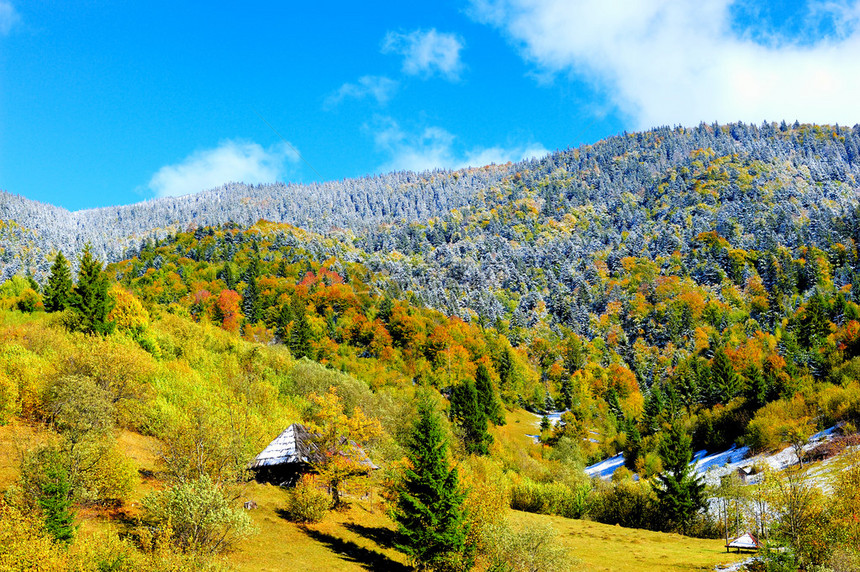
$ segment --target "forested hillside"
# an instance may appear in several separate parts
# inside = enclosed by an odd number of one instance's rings
[[[451,439],[453,456],[463,462],[477,530],[463,544],[488,563],[502,531],[488,527],[502,506],[609,523],[706,536],[735,531],[743,520],[795,552],[799,562],[821,564],[836,553],[851,559],[860,531],[843,525],[859,515],[860,502],[818,503],[821,511],[800,525],[779,493],[800,483],[769,475],[761,503],[730,524],[705,510],[705,498],[729,494],[704,489],[687,470],[694,447],[715,451],[740,443],[758,452],[803,444],[814,431],[836,425],[849,444],[860,421],[860,127],[711,125],[624,135],[527,163],[456,172],[408,173],[312,186],[229,186],[199,195],[75,213],[3,195],[4,325],[0,332],[0,418],[43,423],[65,440],[63,385],[112,404],[111,425],[147,435],[172,447],[179,428],[203,432],[210,421],[236,437],[228,451],[211,445],[217,484],[244,480],[244,465],[281,421],[321,422],[322,417],[358,419],[372,456],[388,468],[387,502],[403,507],[403,456],[415,467],[415,422]],[[543,423],[539,448],[521,443],[529,426],[513,432],[503,423],[522,408],[539,413],[563,409],[559,426]],[[588,481],[581,467],[623,451],[626,467],[609,483]],[[141,374],[105,374],[92,346],[111,356],[132,352]],[[860,468],[854,461],[830,487],[849,492]],[[42,377],[20,370],[22,359],[47,373]],[[62,246],[73,270],[54,252]],[[174,471],[168,454],[161,472]],[[438,408],[448,421],[433,420]]]

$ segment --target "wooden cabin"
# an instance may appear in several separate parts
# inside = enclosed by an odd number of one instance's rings
[[[266,482],[280,486],[293,486],[303,474],[314,473],[313,463],[319,458],[320,453],[314,440],[314,434],[309,431],[302,424],[294,423],[281,432],[265,449],[254,458],[249,467],[255,474],[255,479],[259,482]],[[379,469],[367,456],[361,448],[356,447],[356,464],[369,470]]]

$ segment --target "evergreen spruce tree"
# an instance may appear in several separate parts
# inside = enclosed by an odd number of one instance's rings
[[[246,286],[242,294],[243,298],[243,311],[247,323],[254,324],[260,320],[260,313],[259,288],[257,282],[259,274],[259,261],[257,256],[252,256],[249,262],[243,277]]]
[[[398,527],[399,539],[396,547],[410,556],[418,568],[433,570],[465,570],[470,569],[474,558],[472,549],[465,544],[468,527],[464,514],[463,503],[466,494],[460,487],[458,474],[455,468],[449,468],[448,445],[439,416],[428,396],[419,398],[417,419],[413,427],[408,448],[409,465],[397,490],[397,504],[392,515]]]
[[[501,404],[497,396],[490,377],[489,372],[483,363],[479,363],[476,374],[476,389],[481,407],[490,422],[497,426],[505,424],[505,419]]]
[[[71,542],[74,536],[75,528],[73,523],[74,515],[72,511],[71,488],[66,470],[57,464],[51,464],[46,471],[46,481],[42,484],[40,496],[38,500],[43,512],[46,529],[60,542]]]
[[[296,298],[294,301],[292,310],[294,318],[287,345],[295,358],[308,357],[312,357],[311,338],[312,333],[310,325],[307,319],[305,307],[300,299]]]
[[[108,334],[113,331],[115,324],[107,318],[112,308],[112,301],[108,294],[109,283],[102,271],[102,264],[92,254],[90,245],[86,244],[78,271],[78,281],[74,289],[71,306],[79,318],[76,324],[77,329],[89,333]]]
[[[463,432],[463,441],[468,454],[486,455],[489,453],[488,446],[492,441],[492,437],[487,431],[487,417],[479,401],[474,381],[470,379],[466,380],[454,387],[451,398],[451,417],[461,428]]]
[[[715,352],[711,367],[712,388],[716,393],[720,402],[724,403],[728,402],[742,391],[742,380],[735,371],[724,350],[720,348]]]
[[[692,457],[692,440],[680,423],[674,423],[664,435],[658,446],[658,453],[663,463],[663,472],[657,475],[659,485],[656,489],[660,512],[664,519],[664,528],[668,530],[687,531],[697,513],[705,507],[704,494],[705,483],[700,482],[690,465]]]
[[[760,368],[755,364],[749,364],[744,371],[744,376],[746,379],[746,395],[748,402],[748,406],[752,409],[756,410],[764,406],[770,399],[772,390],[767,379]]]
[[[57,255],[51,268],[51,272],[44,290],[44,296],[43,301],[46,312],[55,312],[64,310],[70,307],[73,295],[73,284],[70,269],[67,261],[61,250]]]

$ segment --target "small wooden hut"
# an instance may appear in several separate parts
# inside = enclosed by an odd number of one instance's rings
[[[752,533],[744,533],[744,534],[731,540],[726,544],[727,552],[730,552],[730,548],[735,548],[737,552],[744,550],[756,551],[760,549],[761,545],[757,538]]]
[[[260,482],[267,482],[281,486],[293,486],[303,474],[314,472],[313,464],[320,458],[320,453],[314,439],[314,434],[309,431],[302,424],[294,423],[281,432],[263,451],[259,453],[248,466],[255,474],[255,479]],[[378,468],[367,456],[361,448],[356,447],[355,451],[357,458],[355,462],[369,470]]]

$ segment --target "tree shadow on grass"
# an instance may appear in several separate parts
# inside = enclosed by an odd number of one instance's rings
[[[301,527],[302,531],[312,539],[323,544],[340,555],[343,559],[360,565],[367,570],[384,570],[398,572],[407,572],[413,569],[391,559],[379,552],[361,547],[354,542],[345,540],[332,535],[328,534],[305,527]]]
[[[395,549],[395,544],[398,540],[398,536],[397,532],[385,527],[369,527],[354,523],[345,523],[343,527],[356,534],[372,541],[381,547],[386,548]]]

